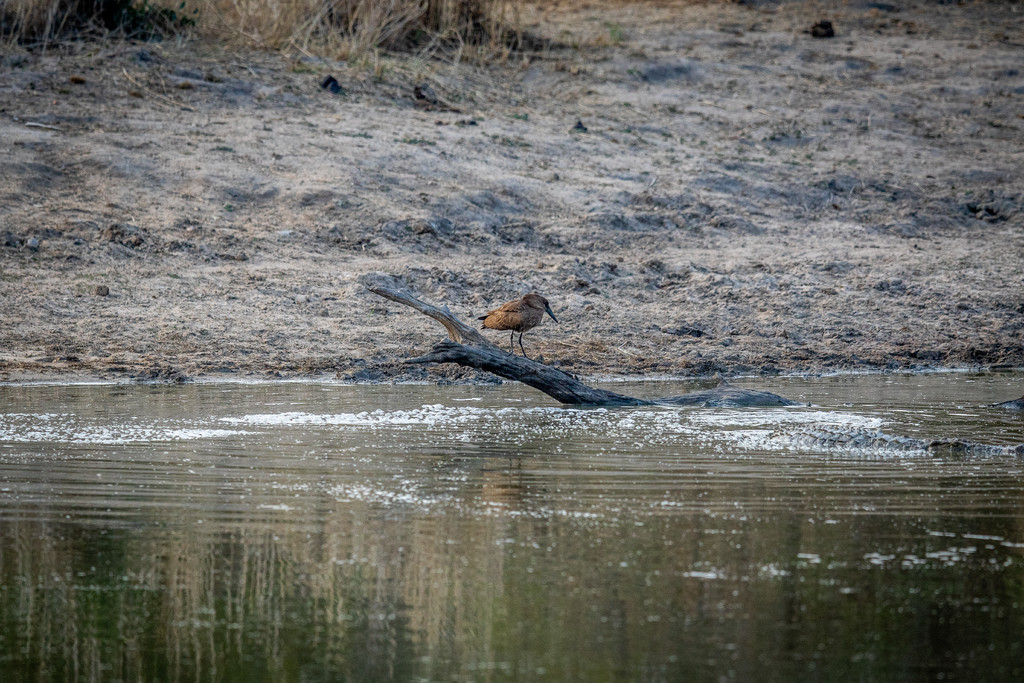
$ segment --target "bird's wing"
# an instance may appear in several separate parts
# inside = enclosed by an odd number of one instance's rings
[[[523,317],[519,312],[497,309],[486,318],[483,324],[486,328],[502,330],[515,329],[519,329],[523,322]]]
[[[525,307],[525,303],[521,300],[517,300],[509,302],[492,312],[497,312],[520,313]]]

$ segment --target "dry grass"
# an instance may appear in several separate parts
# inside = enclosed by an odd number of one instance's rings
[[[5,0],[0,12],[0,33],[6,41],[30,42],[47,40],[66,33],[73,28],[78,31],[86,30],[86,21],[93,21],[89,15],[96,14],[95,2],[88,3],[91,7],[85,7],[86,3],[78,0]]]
[[[6,42],[45,43],[108,32],[147,37],[156,34],[193,34],[257,48],[324,54],[341,59],[378,50],[445,51],[457,60],[468,53],[485,58],[503,55],[516,46],[518,14],[522,0],[5,0],[0,6],[0,36]]]
[[[379,49],[453,50],[460,57],[467,47],[487,51],[499,50],[513,36],[518,0],[322,0],[204,0],[210,20],[202,22],[201,29],[261,47],[323,53],[342,58]]]

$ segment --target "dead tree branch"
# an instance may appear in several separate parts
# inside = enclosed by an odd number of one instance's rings
[[[465,324],[447,309],[424,303],[407,292],[389,287],[373,286],[368,290],[391,301],[409,306],[441,323],[448,332],[450,340],[438,342],[428,354],[404,361],[410,364],[439,363],[452,363],[481,370],[534,387],[564,404],[599,406],[684,405],[725,406],[769,406],[796,405],[796,403],[770,392],[743,389],[731,386],[723,380],[713,389],[662,399],[640,399],[585,385],[574,377],[553,367],[519,356],[507,353],[490,342],[477,330]]]

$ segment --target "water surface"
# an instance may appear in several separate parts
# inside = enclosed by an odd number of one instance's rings
[[[821,424],[924,438],[955,436],[993,444],[1024,443],[1024,418],[983,405],[1024,394],[1021,374],[942,374],[744,381],[812,405],[787,409],[564,408],[526,387],[339,386],[333,384],[0,386],[0,665],[4,681],[67,679],[134,680],[553,680],[1021,680],[1024,669],[1024,460],[1011,456],[958,457],[879,450],[828,451],[798,446],[781,435],[790,426]],[[612,389],[646,398],[697,389],[693,384],[612,385]]]

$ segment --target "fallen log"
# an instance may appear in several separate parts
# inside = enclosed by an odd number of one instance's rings
[[[679,396],[657,399],[640,399],[589,386],[561,370],[527,358],[507,353],[492,343],[474,328],[465,324],[447,309],[424,303],[406,291],[384,286],[369,286],[369,291],[389,300],[409,306],[441,323],[448,332],[450,340],[439,341],[426,355],[404,361],[409,364],[451,363],[486,371],[504,378],[526,384],[547,394],[563,404],[590,406],[694,405],[719,407],[774,406],[790,406],[798,403],[769,392],[744,389],[732,386],[720,378],[716,387]]]
[[[503,350],[464,345],[453,341],[446,340],[437,343],[429,354],[404,361],[411,364],[449,362],[486,371],[504,378],[521,382],[539,390],[565,404],[604,406],[645,405],[651,402],[608,391],[590,387],[562,371],[524,357],[513,355]]]

